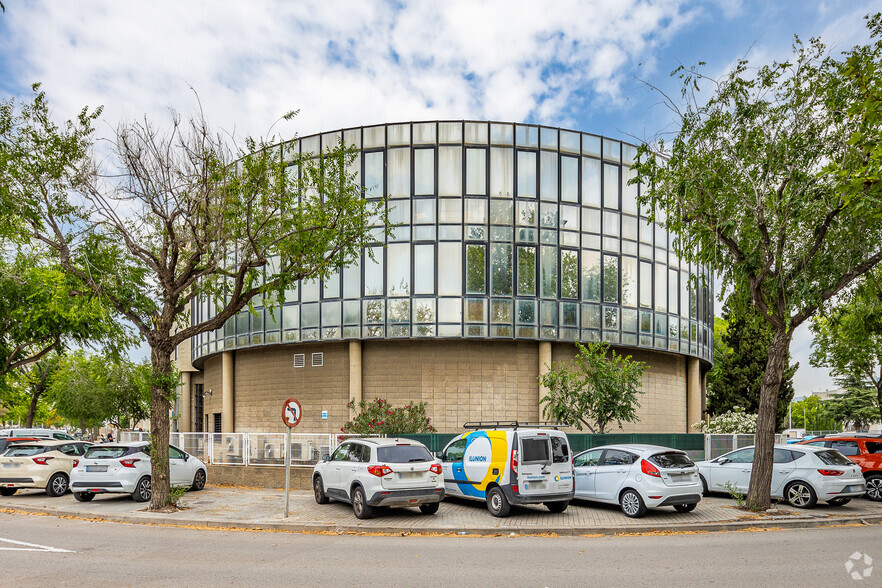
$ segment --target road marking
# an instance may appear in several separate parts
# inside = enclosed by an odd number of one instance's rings
[[[44,552],[67,553],[76,553],[74,551],[35,544],[9,539],[0,538],[0,542],[8,543],[17,545],[26,546],[24,547],[0,547],[0,551],[29,551]]]

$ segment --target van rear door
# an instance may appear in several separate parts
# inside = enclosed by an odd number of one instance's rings
[[[525,497],[555,493],[552,469],[553,461],[549,434],[547,432],[523,433],[519,432],[518,437],[519,452],[518,479],[519,493]]]
[[[552,452],[552,470],[551,474],[554,485],[554,492],[561,493],[572,492],[574,488],[574,484],[572,460],[573,456],[569,446],[567,437],[563,433],[558,434],[552,433],[550,437]]]

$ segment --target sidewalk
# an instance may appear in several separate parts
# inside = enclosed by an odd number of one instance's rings
[[[290,496],[289,517],[284,517],[285,496],[282,490],[208,486],[201,492],[187,493],[181,502],[185,509],[174,513],[149,513],[144,503],[136,503],[127,495],[104,494],[87,503],[78,503],[71,494],[51,499],[43,491],[21,490],[13,497],[0,497],[0,511],[33,513],[129,523],[299,532],[492,535],[499,534],[533,535],[542,534],[573,535],[603,535],[656,532],[706,532],[755,528],[793,528],[853,524],[882,524],[882,504],[859,497],[843,507],[831,507],[824,503],[813,509],[803,511],[781,504],[779,515],[757,516],[737,509],[727,497],[705,497],[693,512],[681,514],[668,507],[653,509],[642,519],[629,519],[615,506],[574,500],[563,514],[552,514],[542,506],[515,508],[508,518],[498,519],[491,516],[483,503],[445,499],[436,515],[424,515],[416,508],[379,509],[375,518],[363,521],[356,519],[349,505],[335,502],[325,505],[316,504],[311,493],[293,490]]]

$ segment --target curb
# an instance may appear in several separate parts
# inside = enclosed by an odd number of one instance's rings
[[[183,519],[160,515],[111,515],[85,516],[81,513],[55,510],[27,506],[12,508],[0,507],[0,512],[15,514],[29,514],[90,521],[205,529],[212,530],[287,532],[294,533],[310,533],[406,535],[499,536],[503,535],[528,536],[582,536],[587,535],[620,536],[655,534],[706,533],[814,528],[838,526],[882,524],[882,515],[850,516],[831,518],[808,517],[789,519],[734,521],[715,523],[674,524],[664,525],[637,525],[625,527],[580,527],[529,529],[502,527],[490,529],[461,529],[422,527],[415,529],[399,527],[362,527],[346,525],[327,526],[315,523],[299,524],[280,522],[257,522],[251,523],[211,519]]]

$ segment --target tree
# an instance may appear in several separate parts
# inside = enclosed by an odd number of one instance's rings
[[[51,353],[32,363],[25,368],[21,369],[20,379],[26,384],[30,397],[30,401],[25,422],[25,427],[32,427],[37,410],[39,401],[48,388],[49,378],[53,372],[57,369],[60,358],[56,353]]]
[[[856,430],[868,429],[870,424],[879,421],[879,409],[876,396],[876,390],[857,380],[847,378],[839,382],[847,388],[844,393],[834,394],[832,398],[824,403],[825,412],[828,417],[840,422],[846,426],[850,425]]]
[[[841,304],[815,319],[810,327],[814,335],[813,350],[810,360],[812,365],[830,368],[831,374],[839,380],[842,386],[846,380],[856,384],[868,381],[875,393],[874,405],[878,407],[877,420],[882,420],[882,273],[878,269],[868,275],[860,284],[845,296]]]
[[[724,318],[715,320],[715,343],[714,367],[707,375],[707,412],[712,416],[718,416],[740,407],[748,413],[757,414],[759,407],[760,389],[768,357],[768,350],[773,334],[770,326],[753,307],[746,293],[735,291],[728,297],[724,311]],[[788,351],[787,362],[778,396],[776,415],[776,431],[780,433],[787,425],[789,403],[794,396],[793,378],[799,364],[791,364]],[[721,323],[726,326],[717,333],[717,325]]]
[[[682,258],[708,265],[722,277],[723,287],[748,291],[754,306],[773,331],[760,391],[755,459],[747,500],[756,509],[770,506],[773,449],[779,390],[784,376],[787,354],[794,330],[853,281],[872,269],[882,258],[882,201],[878,181],[871,171],[879,159],[878,141],[853,142],[856,132],[865,130],[871,138],[878,137],[878,126],[868,125],[867,88],[858,71],[879,69],[882,42],[848,51],[844,60],[826,57],[826,47],[816,38],[806,45],[795,39],[793,61],[774,63],[749,71],[747,62],[740,59],[730,72],[717,81],[701,75],[699,67],[676,70],[682,81],[682,108],[671,98],[664,99],[676,115],[679,129],[669,146],[663,139],[639,148],[636,179],[644,188],[638,200],[677,238],[677,249]],[[882,28],[878,18],[869,21],[873,37],[880,38]],[[710,83],[711,95],[706,97],[699,91]]]
[[[643,393],[640,387],[646,364],[634,360],[629,356],[622,356],[611,350],[609,344],[604,342],[591,342],[586,347],[576,342],[577,354],[571,363],[555,362],[547,373],[539,377],[540,384],[548,389],[548,394],[539,401],[544,404],[543,411],[544,417],[571,424],[581,431],[585,425],[592,433],[605,433],[610,423],[616,422],[621,429],[623,423],[638,421],[636,410],[640,406],[636,396]]]
[[[358,411],[357,415],[341,428],[341,432],[367,435],[374,434],[385,434],[389,435],[404,434],[435,433],[436,429],[427,415],[426,402],[414,403],[409,403],[403,407],[395,408],[386,400],[380,398],[369,401],[362,400],[356,404],[353,400],[348,404],[349,408]]]
[[[86,147],[69,181],[79,199],[69,199],[67,192],[35,192],[25,201],[32,205],[26,210],[33,236],[55,253],[62,268],[132,324],[151,348],[152,511],[170,504],[168,453],[170,407],[178,384],[170,358],[176,346],[197,334],[218,329],[253,301],[271,308],[300,280],[326,278],[361,255],[373,217],[388,221],[383,201],[366,201],[354,175],[347,171],[357,152],[342,145],[319,154],[293,154],[267,140],[246,139],[240,148],[224,135],[214,133],[200,113],[185,122],[173,112],[169,130],[160,133],[149,120],[119,125],[111,144],[116,168],[105,171],[91,154],[92,126],[100,111],[83,110],[75,121],[66,126]],[[21,118],[29,133],[50,139],[60,132],[50,120],[44,95],[39,92],[32,106],[22,109]],[[210,316],[190,316],[186,305],[193,299],[207,299],[215,313]]]

